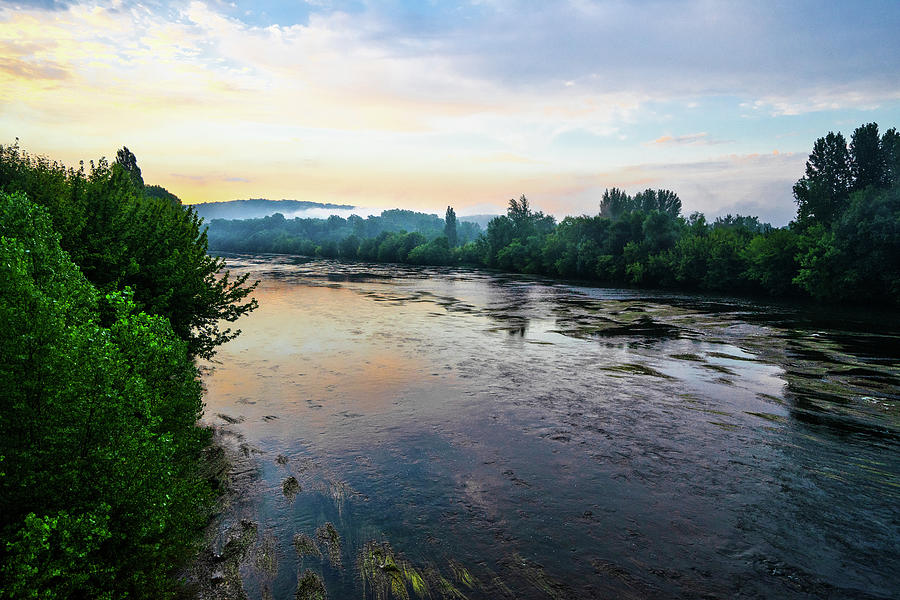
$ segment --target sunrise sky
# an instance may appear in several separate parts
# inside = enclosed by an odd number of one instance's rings
[[[849,134],[861,123],[877,121],[883,129],[900,125],[900,2],[720,2],[709,0],[630,2],[472,0],[468,2],[361,1],[253,2],[0,2],[0,145],[19,139],[22,149],[71,163],[114,154],[124,144],[136,154],[146,182],[160,184],[189,203],[255,197],[282,198],[440,212],[450,203],[461,214],[502,211],[508,199],[525,193],[536,208],[555,214],[595,214],[604,188],[618,185],[633,193],[647,187],[674,189],[688,212],[753,214],[781,226],[796,213],[791,191],[814,140],[831,129]]]

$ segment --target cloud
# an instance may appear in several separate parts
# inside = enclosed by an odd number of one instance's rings
[[[729,143],[729,140],[720,140],[711,138],[707,132],[701,132],[700,133],[688,134],[678,136],[666,135],[661,136],[649,143],[659,145],[716,145]]]
[[[785,225],[796,213],[796,206],[792,194],[792,185],[802,175],[806,154],[799,154],[775,152],[768,154],[729,155],[688,163],[638,165],[624,169],[621,175],[649,177],[651,182],[647,187],[674,189],[683,201],[684,214],[699,210],[710,217],[731,213],[751,214],[778,226]]]
[[[21,59],[13,58],[0,58],[0,71],[15,78],[25,80],[60,80],[68,78],[69,74],[65,69],[51,61],[45,61],[39,64],[33,64]]]
[[[548,164],[544,161],[536,160],[528,157],[506,152],[507,153],[496,153],[481,159],[482,162],[487,163],[509,163],[535,165]]]
[[[16,0],[14,5],[16,9],[29,8],[38,8],[48,10],[65,10],[75,1],[63,0]]]
[[[853,10],[792,3],[764,7],[707,0],[641,3],[566,1],[551,4],[498,0],[469,3],[334,2],[291,9],[276,2],[232,7],[220,0],[140,3],[127,0],[111,6],[91,3],[0,5],[0,128],[40,144],[32,150],[75,162],[127,144],[138,156],[146,179],[168,186],[188,202],[248,196],[288,197],[353,204],[419,208],[489,204],[527,193],[560,210],[595,210],[596,194],[608,185],[671,187],[706,210],[753,199],[758,189],[740,175],[779,182],[789,194],[789,177],[767,158],[764,166],[720,155],[723,143],[740,156],[772,148],[782,118],[797,135],[777,143],[786,152],[808,149],[818,133],[839,127],[826,120],[808,121],[810,114],[900,102],[900,85],[892,75],[899,42],[893,34],[899,11],[868,5]]]

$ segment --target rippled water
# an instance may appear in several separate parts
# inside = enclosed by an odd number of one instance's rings
[[[388,542],[402,564],[420,574],[432,597],[505,598],[884,598],[900,596],[897,565],[900,554],[900,326],[896,314],[810,314],[810,309],[718,298],[583,287],[470,271],[312,261],[282,257],[235,257],[228,264],[259,279],[259,310],[239,323],[244,334],[223,348],[207,373],[207,422],[221,428],[252,464],[249,487],[224,516],[220,545],[241,517],[259,523],[257,549],[240,568],[249,597],[293,598],[299,574],[310,568],[323,576],[330,598],[363,597],[358,560],[367,541]],[[340,565],[313,555],[299,559],[291,541],[298,532],[311,536],[328,521],[341,536]],[[285,495],[282,482],[293,475],[302,489],[293,499]],[[274,549],[277,567],[261,565]]]

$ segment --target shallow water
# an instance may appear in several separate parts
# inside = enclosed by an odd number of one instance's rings
[[[224,515],[219,544],[242,517],[259,523],[257,549],[240,569],[249,597],[293,598],[299,575],[309,569],[321,574],[331,599],[364,596],[358,561],[367,541],[389,542],[397,560],[423,577],[431,597],[504,598],[887,598],[900,596],[896,567],[900,554],[900,329],[896,314],[809,313],[811,309],[730,299],[583,287],[470,271],[247,256],[228,259],[232,270],[259,278],[259,310],[241,321],[242,336],[224,346],[207,370],[206,422],[220,427],[250,459],[255,471],[244,494]],[[299,557],[291,542],[296,534],[315,535],[329,521],[342,539],[333,560],[320,537],[320,554]]]

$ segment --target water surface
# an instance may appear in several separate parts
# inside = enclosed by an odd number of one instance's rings
[[[331,598],[364,597],[358,563],[367,541],[387,542],[402,563],[421,575],[433,598],[887,598],[900,596],[896,568],[900,554],[900,326],[895,315],[814,312],[809,308],[719,298],[584,287],[472,271],[314,261],[277,257],[232,257],[230,267],[260,279],[258,310],[241,321],[242,335],[222,348],[207,374],[206,421],[222,428],[254,466],[250,485],[223,517],[220,545],[242,518],[258,523],[257,558],[264,547],[278,559],[275,568],[249,558],[240,568],[249,597],[293,598],[300,572],[319,572]],[[301,562],[291,543],[296,534],[314,535],[327,522],[341,537],[340,561],[306,555]],[[293,476],[302,490],[293,498],[284,494],[283,482]]]

